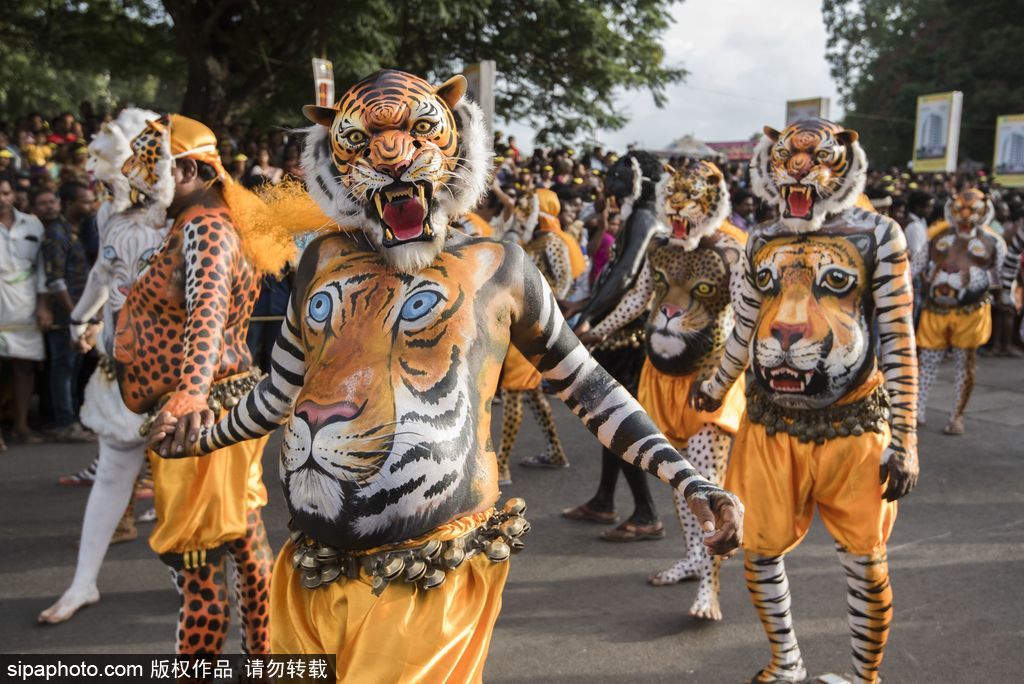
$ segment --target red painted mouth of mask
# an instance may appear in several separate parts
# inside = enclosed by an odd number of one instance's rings
[[[690,223],[687,219],[675,218],[671,220],[672,234],[673,238],[684,239],[688,237],[690,228]]]
[[[406,183],[396,183],[374,194],[373,200],[383,231],[383,246],[390,247],[409,242],[433,239],[434,234],[428,221],[430,193],[425,186]]]
[[[786,200],[789,215],[794,218],[810,218],[814,202],[813,191],[810,187],[799,185],[791,185],[786,187]]]

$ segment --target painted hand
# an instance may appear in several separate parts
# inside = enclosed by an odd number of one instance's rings
[[[147,438],[147,448],[151,449],[163,458],[178,458],[199,456],[199,437],[202,429],[212,427],[216,418],[212,410],[204,410],[187,413],[179,419],[165,411],[160,413],[150,429]]]
[[[714,412],[721,406],[722,401],[711,396],[710,392],[707,386],[709,381],[705,381],[698,383],[693,383],[690,390],[689,403],[695,410],[703,412]]]
[[[916,485],[919,475],[919,467],[916,450],[894,450],[890,445],[883,454],[883,462],[880,467],[880,484],[887,484],[882,496],[886,501],[895,501],[910,493]]]
[[[729,558],[736,554],[742,541],[743,531],[743,505],[734,494],[713,486],[710,492],[706,490],[703,494],[691,497],[686,503],[697,519],[703,531],[710,534],[703,540],[709,555],[718,555]]]

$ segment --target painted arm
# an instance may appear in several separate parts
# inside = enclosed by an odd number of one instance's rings
[[[189,221],[182,229],[187,320],[184,328],[183,357],[178,387],[162,410],[176,416],[207,409],[207,398],[220,362],[226,318],[230,307],[230,288],[235,260],[241,258],[238,236],[224,220],[201,214]]]
[[[633,212],[629,219],[629,226],[623,229],[615,243],[614,260],[605,267],[592,289],[593,295],[581,315],[580,323],[603,319],[615,306],[626,291],[630,288],[644,261],[649,243],[658,226],[654,213],[646,209],[640,209]]]
[[[1005,306],[1012,306],[1012,288],[1020,267],[1020,258],[1024,250],[1024,225],[1018,227],[1008,244],[1006,254],[1002,260],[1000,271],[1000,279],[1001,291],[1000,295],[1001,303]]]
[[[649,261],[647,261],[633,287],[622,298],[614,309],[588,333],[597,339],[603,339],[634,320],[646,311],[655,292],[653,274]]]
[[[699,393],[694,393],[695,406],[700,410],[711,411],[719,406],[728,391],[748,366],[751,340],[756,324],[761,303],[761,294],[754,284],[747,254],[744,250],[737,261],[731,266],[730,279],[730,296],[734,317],[734,326],[726,343],[721,360],[708,379],[701,383]]]
[[[563,318],[552,292],[540,273],[518,248],[511,246],[525,266],[512,272],[523,272],[520,292],[516,300],[511,331],[512,342],[541,373],[560,398],[597,438],[605,446],[624,460],[654,475],[683,495],[706,530],[714,512],[719,533],[705,541],[715,553],[724,553],[737,547],[742,529],[742,507],[734,496],[704,479],[656,427],[638,402],[599,365],[575,336]]]
[[[989,279],[992,290],[1002,290],[1003,269],[1007,260],[1009,250],[1006,242],[1001,235],[991,232],[989,233],[995,240],[995,255],[989,270]],[[1018,255],[1018,264],[1019,262],[1019,253]]]
[[[290,416],[296,398],[304,382],[306,367],[304,347],[301,329],[301,315],[306,286],[316,268],[317,250],[311,245],[305,251],[295,275],[295,283],[290,296],[285,318],[273,348],[270,373],[215,425],[212,411],[205,410],[202,417],[204,426],[191,442],[192,435],[174,431],[179,420],[163,413],[150,431],[149,446],[165,457],[199,456],[244,441],[261,437],[271,432]]]
[[[79,323],[72,322],[69,326],[70,335],[73,342],[77,342],[88,326],[88,321],[96,316],[106,302],[109,296],[110,275],[101,257],[90,270],[85,287],[70,316],[72,321],[79,321]]]
[[[568,294],[572,285],[572,281],[569,252],[568,247],[563,240],[553,235],[549,235],[545,249],[545,258],[553,278],[550,285],[557,299],[564,299]]]
[[[892,435],[890,443],[882,455],[883,479],[888,475],[889,482],[884,497],[889,500],[895,500],[909,493],[916,484],[918,474],[917,437],[916,431],[917,421],[918,371],[913,321],[913,295],[905,236],[894,221],[881,218],[874,235],[878,244],[876,262],[871,284],[880,341],[880,365],[891,406],[890,426]]]

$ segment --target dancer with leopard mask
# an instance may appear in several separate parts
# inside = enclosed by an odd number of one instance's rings
[[[738,282],[745,276],[743,249],[747,235],[727,221],[731,208],[722,172],[711,162],[697,162],[677,171],[668,169],[658,187],[659,219],[671,232],[652,239],[640,277],[611,313],[580,338],[587,344],[595,344],[648,311],[645,333],[646,360],[640,375],[637,399],[663,432],[709,480],[719,485],[724,480],[728,451],[745,406],[743,379],[733,385],[721,407],[711,413],[698,413],[685,404],[693,383],[702,381],[718,362],[733,324],[731,297],[739,292]],[[694,618],[721,620],[719,598],[719,562],[703,552],[703,531],[680,496],[675,503],[686,542],[686,557],[649,579],[656,586],[670,585],[686,579],[699,579],[697,595],[689,611]]]
[[[508,570],[509,553],[523,546],[525,502],[516,498],[497,508],[497,463],[490,441],[490,407],[507,349],[514,344],[603,443],[684,493],[703,525],[719,529],[706,540],[710,552],[726,553],[737,543],[738,501],[703,478],[669,444],[634,400],[597,365],[565,324],[548,284],[520,246],[449,232],[449,222],[474,206],[486,188],[491,154],[480,108],[464,99],[466,80],[459,75],[436,87],[411,74],[391,70],[375,73],[346,90],[334,108],[306,106],[305,112],[315,123],[307,132],[303,163],[311,195],[335,225],[307,246],[298,267],[291,302],[274,352],[272,373],[215,426],[177,436],[171,429],[181,422],[162,415],[150,437],[166,456],[196,455],[262,435],[286,422],[279,472],[292,518],[292,534],[278,558],[273,589],[273,640],[276,653],[337,653],[337,681],[480,681]]]
[[[174,113],[152,121],[132,142],[132,154],[122,170],[135,189],[165,205],[173,223],[164,240],[133,285],[118,316],[113,355],[121,394],[128,409],[149,416],[139,431],[144,435],[157,415],[181,416],[183,432],[199,410],[223,411],[259,381],[246,342],[248,324],[257,294],[259,273],[278,273],[293,252],[291,235],[276,230],[277,225],[260,199],[232,181],[221,163],[214,134],[203,123]],[[222,653],[229,625],[228,557],[236,569],[234,587],[240,619],[243,651],[255,655],[270,652],[268,602],[272,558],[260,512],[267,501],[260,463],[266,439],[257,439],[225,448],[206,461],[168,461],[150,453],[157,521],[148,543],[170,569],[179,597],[176,653]]]
[[[977,350],[989,340],[992,330],[991,301],[1000,288],[1000,270],[1004,267],[1007,251],[1006,242],[988,226],[994,214],[992,202],[979,189],[967,189],[950,198],[945,205],[945,219],[928,230],[928,250],[921,255],[928,263],[921,269],[926,287],[920,320],[917,329],[921,375],[918,405],[918,425],[924,425],[928,392],[946,353],[951,350],[955,365],[955,406],[943,431],[946,435],[959,435],[964,433],[963,415],[974,386]]]
[[[78,558],[73,581],[58,601],[39,615],[38,622],[52,625],[70,619],[81,607],[98,602],[97,577],[109,544],[136,536],[132,501],[134,484],[145,459],[145,440],[139,433],[144,419],[127,408],[120,395],[112,359],[116,317],[134,280],[162,242],[166,228],[166,206],[157,199],[139,196],[132,203],[132,190],[120,169],[132,153],[130,141],[146,128],[147,121],[159,118],[155,112],[130,108],[121,112],[116,120],[105,125],[89,144],[89,165],[94,179],[108,189],[110,197],[101,207],[97,217],[100,236],[99,257],[90,272],[85,289],[71,314],[71,337],[82,353],[98,344],[99,362],[87,385],[79,419],[98,436],[99,455],[92,467],[95,481],[89,493],[78,548]]]
[[[916,421],[917,365],[912,320],[912,294],[907,250],[902,231],[894,221],[855,206],[864,186],[867,162],[856,132],[827,121],[808,119],[778,131],[767,127],[750,165],[753,188],[764,201],[778,204],[781,219],[751,233],[746,250],[747,271],[735,304],[736,322],[717,370],[691,395],[696,409],[714,410],[750,362],[753,380],[747,387],[747,411],[737,430],[726,481],[747,504],[744,538],[746,583],[771,645],[771,660],[752,682],[800,682],[807,677],[791,616],[789,587],[783,557],[805,538],[815,506],[834,541],[847,578],[854,682],[876,682],[892,617],[892,597],[885,548],[896,517],[896,500],[912,491],[918,476]]]

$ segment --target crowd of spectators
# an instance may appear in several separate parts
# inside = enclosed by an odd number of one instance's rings
[[[47,428],[51,440],[91,440],[91,435],[76,420],[82,389],[96,361],[73,352],[65,325],[99,249],[96,227],[97,191],[86,169],[87,141],[113,114],[97,113],[84,103],[79,116],[66,113],[48,120],[38,113],[0,125],[0,220],[8,230],[0,231],[2,237],[14,236],[13,225],[35,216],[43,230],[13,251],[37,249],[43,270],[34,320],[46,334],[44,346],[34,358],[47,358],[27,372],[23,359],[13,359],[0,344],[4,390],[0,397],[13,424],[8,437],[23,442],[39,442],[45,437],[28,426],[26,408],[34,387],[39,397],[36,425]],[[515,202],[535,188],[549,188],[559,196],[561,227],[578,241],[588,258],[588,270],[573,289],[568,301],[583,300],[609,258],[621,221],[618,207],[604,196],[604,175],[619,157],[599,146],[536,148],[528,155],[521,151],[514,138],[495,133],[495,171],[492,189],[476,213],[494,226],[506,221]],[[926,227],[942,218],[944,202],[955,192],[974,185],[991,194],[997,212],[991,227],[1008,241],[1024,227],[1024,192],[995,186],[984,173],[918,174],[891,169],[870,171],[867,194],[874,206],[894,219],[905,229],[911,251],[926,249]],[[238,123],[215,129],[226,168],[235,180],[249,187],[290,178],[302,180],[300,136],[283,129],[266,130]],[[750,190],[746,163],[720,163],[732,201],[731,222],[746,232],[776,217],[775,207],[760,202]],[[1019,354],[1018,312],[994,306],[995,328],[990,353]],[[254,315],[276,314],[287,297],[288,278],[278,281],[267,279]],[[252,344],[257,361],[265,366],[276,330],[275,325],[253,325]],[[666,159],[672,166],[688,163],[688,159]],[[0,333],[12,323],[0,319]]]

